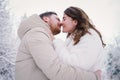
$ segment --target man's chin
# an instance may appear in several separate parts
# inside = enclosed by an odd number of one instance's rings
[[[60,30],[55,30],[53,33],[53,35],[56,35],[60,33],[62,31]]]

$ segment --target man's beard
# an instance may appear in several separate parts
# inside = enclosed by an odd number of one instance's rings
[[[60,29],[56,28],[53,29],[52,27],[51,30],[54,36],[55,35],[56,35],[60,33],[62,31]]]

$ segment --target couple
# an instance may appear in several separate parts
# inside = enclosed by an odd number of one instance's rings
[[[22,22],[18,30],[18,35],[21,39],[21,43],[19,47],[18,52],[16,59],[15,74],[15,80],[100,80],[102,63],[103,59],[102,57],[103,55],[103,48],[105,45],[102,40],[101,34],[100,33],[90,22],[89,18],[83,10],[77,7],[68,7],[64,12],[62,23],[55,12],[46,12],[38,16],[37,14],[33,15],[27,19]],[[64,43],[58,39],[56,39],[52,36],[58,34],[60,31],[60,27],[63,26],[63,32],[67,32],[68,33],[67,38],[65,43]]]

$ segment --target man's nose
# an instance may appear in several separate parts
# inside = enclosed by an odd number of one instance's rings
[[[60,22],[60,26],[62,26],[62,22]]]

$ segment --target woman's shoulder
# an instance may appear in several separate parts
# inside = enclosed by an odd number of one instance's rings
[[[87,35],[91,37],[98,38],[100,38],[98,33],[93,29],[89,29],[90,34],[88,33]]]
[[[91,29],[89,29],[90,35],[89,33],[85,34],[82,38],[81,36],[81,42],[83,40],[89,42],[94,41],[92,42],[100,41],[100,38],[98,34],[95,30]]]
[[[89,31],[91,34],[92,35],[98,35],[98,33],[93,29],[89,29]]]

